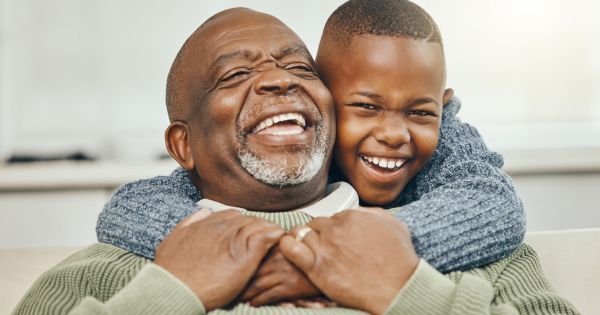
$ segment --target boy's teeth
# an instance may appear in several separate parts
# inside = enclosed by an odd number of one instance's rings
[[[268,128],[277,123],[285,121],[289,121],[293,122],[299,126],[303,128],[307,125],[304,118],[301,114],[295,113],[287,113],[285,114],[280,114],[266,119],[261,122],[253,129],[253,133],[257,133],[264,129]],[[278,134],[277,132],[273,134]]]
[[[388,159],[384,158],[372,157],[363,156],[363,159],[370,163],[374,164],[382,168],[391,169],[400,168],[403,164],[406,161],[402,159]]]

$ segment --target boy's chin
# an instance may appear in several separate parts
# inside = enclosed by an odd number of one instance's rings
[[[358,192],[361,202],[361,206],[384,207],[388,205],[396,200],[400,193],[396,194],[390,194],[389,191],[384,193],[375,193],[371,192],[363,194]]]

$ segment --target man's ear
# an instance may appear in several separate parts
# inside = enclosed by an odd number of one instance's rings
[[[189,143],[189,127],[185,122],[179,121],[173,121],[165,131],[165,141],[168,152],[180,165],[182,167],[188,171],[194,169],[194,162]]]
[[[454,93],[453,89],[449,88],[444,91],[443,102],[444,107],[447,104],[454,94]]]

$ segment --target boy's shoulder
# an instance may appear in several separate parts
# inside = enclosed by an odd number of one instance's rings
[[[442,124],[448,121],[448,120],[456,118],[456,116],[460,110],[461,108],[461,102],[459,98],[455,96],[454,96],[447,102],[449,103],[444,104],[442,118]]]

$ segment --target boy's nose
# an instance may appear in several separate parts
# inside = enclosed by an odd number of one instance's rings
[[[260,95],[271,94],[284,95],[297,92],[300,87],[300,83],[298,78],[284,70],[276,68],[267,70],[260,74],[254,85],[255,92]]]
[[[411,139],[410,132],[405,122],[400,118],[395,115],[388,115],[388,117],[385,117],[374,133],[374,136],[377,141],[386,145],[394,148],[399,147],[404,144],[409,143]]]

